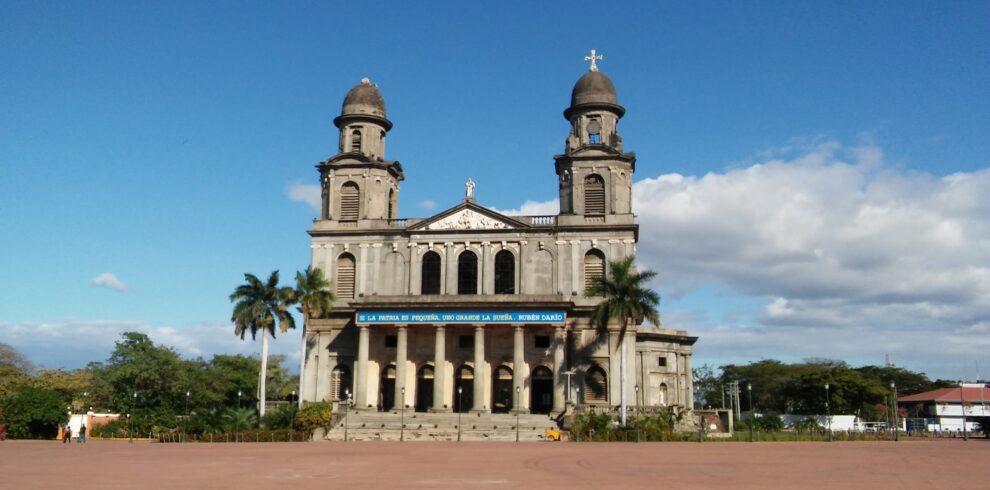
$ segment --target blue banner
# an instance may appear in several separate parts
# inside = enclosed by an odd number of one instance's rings
[[[561,311],[395,311],[357,311],[356,316],[356,323],[360,325],[395,324],[533,324],[564,325],[566,320],[566,313]]]

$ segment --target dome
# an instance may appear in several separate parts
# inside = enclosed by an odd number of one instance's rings
[[[621,117],[624,113],[624,109],[618,103],[615,88],[611,80],[599,71],[589,71],[576,82],[572,91],[570,108],[565,113],[565,117],[569,117],[572,112],[583,107],[592,108],[596,107],[609,109],[615,112]]]
[[[376,86],[371,83],[367,78],[363,78],[360,83],[352,88],[347,94],[344,99],[342,107],[341,115],[370,115],[385,118],[386,112],[384,99]]]

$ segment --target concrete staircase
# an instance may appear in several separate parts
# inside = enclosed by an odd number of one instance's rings
[[[335,414],[335,423],[325,436],[326,440],[341,441],[345,440],[360,441],[376,440],[395,441],[458,441],[458,413],[424,413],[407,410],[404,415],[405,428],[402,428],[403,415],[398,411],[383,412],[351,411],[346,414],[346,431],[343,413]],[[460,440],[465,441],[515,441],[517,436],[517,416],[513,414],[490,414],[464,413],[460,416]],[[536,414],[518,414],[518,441],[537,441],[545,439],[545,429],[557,427],[557,422],[548,415]]]

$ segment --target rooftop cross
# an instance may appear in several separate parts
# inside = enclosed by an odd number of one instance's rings
[[[583,60],[591,62],[590,71],[597,72],[598,68],[596,62],[598,60],[603,60],[603,55],[596,55],[596,50],[592,49],[590,56],[585,56]]]

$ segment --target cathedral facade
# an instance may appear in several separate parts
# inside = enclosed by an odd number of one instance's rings
[[[553,168],[560,198],[560,213],[542,216],[505,216],[476,203],[470,179],[462,203],[428,218],[400,218],[397,213],[399,191],[405,176],[401,163],[385,158],[385,135],[392,128],[381,92],[365,78],[347,93],[335,124],[339,131],[339,152],[317,166],[322,186],[322,206],[311,230],[312,267],[321,268],[331,281],[336,298],[332,312],[309,322],[302,400],[339,402],[350,400],[355,410],[390,411],[401,407],[422,412],[522,412],[559,414],[569,407],[618,408],[624,390],[628,407],[692,407],[691,353],[696,337],[657,326],[631,325],[621,342],[617,323],[604,331],[594,326],[589,315],[602,298],[585,294],[593,280],[607,273],[607,263],[635,254],[638,231],[632,207],[632,179],[637,156],[624,150],[618,124],[625,110],[618,102],[614,85],[594,65],[574,85],[570,105],[563,113],[570,125],[563,154],[555,156]],[[620,349],[626,350],[625,376],[620,376]]]

